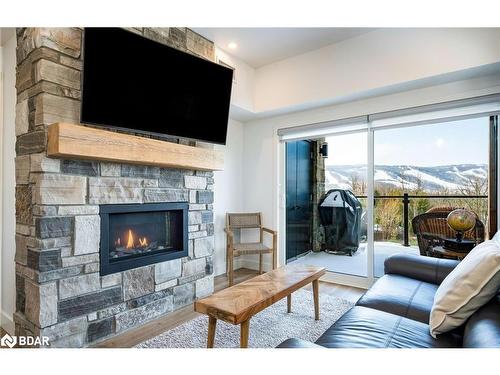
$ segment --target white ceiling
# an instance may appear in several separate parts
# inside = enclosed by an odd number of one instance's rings
[[[211,40],[220,48],[255,68],[323,47],[335,43],[375,30],[371,28],[191,28],[196,32]],[[232,42],[237,43],[238,47],[230,50],[227,45]]]

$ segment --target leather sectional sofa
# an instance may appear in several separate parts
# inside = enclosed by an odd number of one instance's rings
[[[440,335],[435,339],[430,336],[428,323],[434,295],[439,285],[459,261],[401,254],[390,256],[385,262],[385,275],[376,282],[353,307],[336,322],[314,343],[298,339],[289,339],[280,344],[279,348],[437,348],[500,348],[500,294],[473,314],[463,326],[451,332]]]

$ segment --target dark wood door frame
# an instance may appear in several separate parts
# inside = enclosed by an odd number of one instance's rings
[[[488,230],[489,238],[492,238],[497,231],[498,197],[498,126],[498,120],[499,116],[490,116],[489,127],[489,169],[488,192],[488,203],[489,207],[488,224]]]

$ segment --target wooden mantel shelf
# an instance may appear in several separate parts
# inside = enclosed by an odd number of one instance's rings
[[[158,166],[212,171],[212,170],[223,170],[223,153],[212,149],[182,145],[164,141],[120,133],[78,125],[63,123],[54,123],[48,127],[48,156],[58,158],[81,159]]]

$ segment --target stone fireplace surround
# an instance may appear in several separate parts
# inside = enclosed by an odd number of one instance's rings
[[[83,30],[78,28],[17,28],[16,185],[16,312],[14,316],[16,335],[48,336],[52,347],[83,347],[91,345],[192,303],[195,299],[211,294],[214,286],[212,256],[214,249],[213,198],[214,183],[213,172],[164,168],[92,161],[51,159],[46,156],[47,126],[55,122],[79,123],[82,60],[81,51]],[[99,249],[100,227],[99,204],[176,202],[189,201],[188,223],[188,256],[104,276],[100,276]],[[187,28],[131,28],[130,30],[165,44],[213,61],[215,48],[212,43]],[[168,141],[194,145],[181,138]]]

